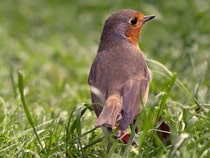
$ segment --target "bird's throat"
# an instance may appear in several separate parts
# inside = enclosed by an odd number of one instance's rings
[[[139,38],[135,36],[126,36],[129,42],[136,46],[138,46],[138,42]]]

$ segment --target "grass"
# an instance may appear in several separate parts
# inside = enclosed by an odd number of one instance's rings
[[[0,113],[0,157],[97,157],[159,157],[163,158],[174,157],[182,157],[201,158],[210,157],[210,135],[209,131],[210,123],[210,57],[209,53],[210,31],[209,12],[210,1],[177,0],[176,2],[170,1],[125,1],[107,1],[101,2],[94,0],[84,1],[67,1],[49,0],[43,1],[39,0],[35,1],[20,0],[16,1],[9,0],[0,2]],[[105,135],[101,130],[94,127],[95,116],[91,104],[89,91],[87,83],[87,78],[91,64],[96,53],[98,45],[103,22],[107,15],[114,11],[123,8],[131,8],[139,10],[147,14],[155,14],[157,18],[144,26],[139,43],[147,58],[147,63],[153,75],[148,102],[137,121],[141,129],[138,135],[134,135],[131,129],[132,136],[136,139],[137,147],[133,147],[131,144],[125,145],[114,139],[112,135]],[[167,123],[170,127],[168,143],[162,141],[159,136],[161,122]]]

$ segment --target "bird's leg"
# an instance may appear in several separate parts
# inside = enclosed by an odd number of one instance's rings
[[[123,130],[120,130],[116,132],[115,137],[121,141],[122,143],[127,144],[129,140],[130,136],[131,135]]]
[[[127,144],[131,136],[132,135],[123,130],[118,130],[115,135],[115,137],[121,141],[122,143]],[[137,119],[135,119],[130,126],[132,132],[133,128],[135,128],[134,131],[135,129],[135,133],[136,135],[139,131],[139,127],[138,124],[136,124]],[[132,139],[132,143],[135,147],[136,145],[135,141],[133,141]]]

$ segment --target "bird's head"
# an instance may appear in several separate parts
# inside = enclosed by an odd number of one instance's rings
[[[138,11],[125,9],[123,10],[122,10],[115,12],[108,17],[105,22],[103,31],[102,33],[101,40],[107,41],[108,42],[110,40],[116,40],[126,39],[131,43],[135,45],[138,45],[138,41],[140,32],[142,27],[144,23],[154,18],[156,16],[152,15],[146,16]]]

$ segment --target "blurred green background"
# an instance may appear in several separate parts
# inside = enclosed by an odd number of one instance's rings
[[[28,107],[35,121],[35,125],[48,124],[40,129],[50,133],[49,136],[52,140],[48,139],[48,133],[41,138],[49,143],[49,152],[52,143],[56,148],[51,151],[53,153],[64,144],[69,144],[64,141],[64,135],[65,122],[70,115],[70,111],[75,107],[82,107],[83,103],[91,104],[90,97],[87,83],[87,79],[91,64],[96,54],[104,21],[108,15],[117,10],[126,8],[139,10],[146,15],[154,14],[156,18],[144,25],[140,39],[139,44],[147,59],[151,59],[161,63],[172,72],[177,74],[177,78],[182,82],[188,92],[184,91],[180,86],[174,85],[167,100],[167,106],[163,116],[171,125],[173,136],[173,141],[180,138],[179,134],[183,132],[191,133],[191,137],[181,153],[196,152],[194,145],[200,141],[200,146],[198,155],[205,155],[206,149],[209,144],[208,137],[209,113],[210,89],[210,0],[134,0],[130,1],[122,0],[109,0],[105,1],[93,0],[0,0],[0,114],[0,151],[4,151],[7,156],[8,150],[13,149],[13,153],[19,154],[24,149],[30,149],[34,152],[33,138],[32,130],[28,130],[29,126],[21,105],[18,88],[18,71],[22,71],[24,75],[25,91],[25,95]],[[148,65],[152,71],[153,75],[153,79],[151,85],[148,105],[157,105],[163,94],[167,81],[171,77],[160,75],[165,73],[160,67],[148,60]],[[147,124],[140,124],[146,127],[144,132],[150,136],[145,137],[145,144],[141,151],[144,151],[146,155],[151,149],[151,143],[156,150],[153,140],[153,135],[148,132],[154,126],[148,127]],[[93,128],[93,120],[95,117],[94,113],[88,111],[82,121],[82,130]],[[147,108],[142,115],[143,121],[150,121],[149,114],[153,114],[151,109],[151,113],[147,113]],[[106,154],[102,145],[101,148],[94,146],[90,150],[90,154],[94,150],[102,151]],[[55,120],[50,124],[45,123],[49,120]],[[198,115],[197,106],[201,108]],[[62,142],[58,146],[54,145],[58,142]],[[160,152],[154,150],[154,154]],[[164,153],[167,150],[163,147]],[[55,118],[59,118],[57,123]],[[13,148],[13,143],[17,148]],[[95,135],[93,131],[91,135]]]
[[[34,1],[26,0],[8,0],[0,2],[0,96],[6,101],[17,95],[17,73],[20,69],[24,72],[28,98],[30,103],[36,107],[38,106],[55,109],[64,108],[83,102],[90,102],[87,84],[87,78],[91,64],[96,53],[99,42],[101,32],[105,18],[114,11],[121,9],[128,8],[139,10],[145,14],[153,14],[157,17],[152,21],[144,26],[139,43],[141,48],[147,58],[157,60],[169,68],[172,72],[176,72],[178,76],[186,85],[190,90],[192,94],[199,88],[198,97],[203,102],[209,101],[210,71],[210,16],[209,12],[210,0],[187,0],[169,1],[161,0],[157,1],[153,0],[149,0],[145,1],[139,0],[128,1],[118,0],[99,1],[95,0],[82,1],[72,0],[38,0]],[[174,92],[174,96],[180,96],[179,100],[187,101],[183,95],[179,95]],[[153,92],[158,92],[159,86],[152,85]],[[152,76],[161,83],[161,77]],[[14,80],[14,87],[10,80]]]

